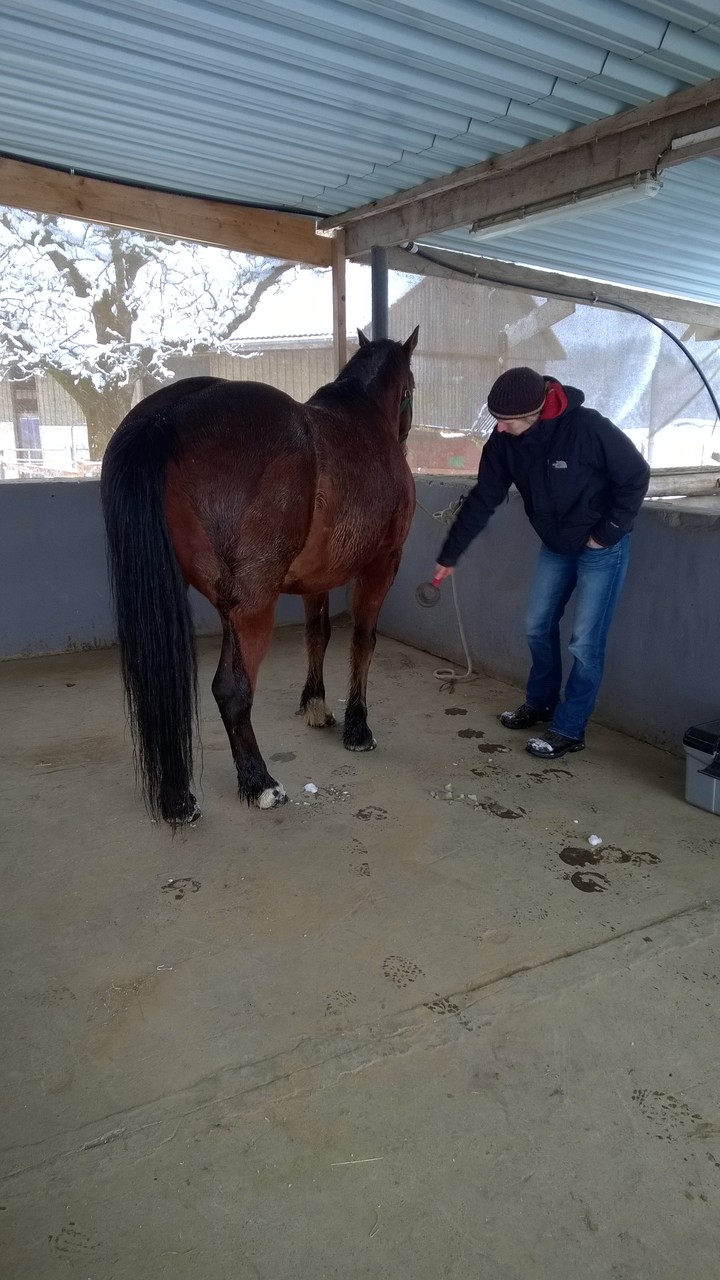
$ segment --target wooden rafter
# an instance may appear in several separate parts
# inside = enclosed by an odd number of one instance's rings
[[[340,227],[345,227],[347,256],[353,257],[375,246],[397,245],[430,234],[473,223],[476,219],[510,214],[533,202],[570,199],[578,192],[667,167],[720,151],[720,78],[579,128],[535,143],[330,218],[319,220],[318,231],[325,235]],[[695,139],[686,146],[677,146],[678,139]]]
[[[316,234],[313,219],[264,209],[152,190],[78,175],[0,156],[0,203],[36,212],[53,214],[215,245],[228,249],[323,267],[331,266],[331,246],[328,239]]]

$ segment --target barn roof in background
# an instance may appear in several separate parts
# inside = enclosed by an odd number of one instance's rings
[[[565,135],[720,78],[720,6],[717,0],[635,0],[491,0],[392,0],[41,0],[0,0],[0,153],[96,178],[320,218],[348,213],[461,170]],[[569,212],[561,221],[475,242],[466,223],[414,236],[423,243],[720,303],[720,161],[706,154],[667,171],[659,195],[624,207]]]

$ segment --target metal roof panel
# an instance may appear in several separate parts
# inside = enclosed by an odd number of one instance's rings
[[[324,214],[336,213],[617,112],[720,74],[720,18],[716,0],[481,0],[235,0],[73,0],[0,0],[0,152],[97,175],[205,196]],[[601,236],[598,224],[567,228],[564,251],[550,238],[526,237],[522,251],[554,259],[556,269],[571,271],[605,256],[606,272],[631,272],[634,259],[643,285],[653,289],[651,255],[656,252],[656,279],[668,278],[682,200],[694,205],[682,211],[686,251],[671,272],[694,296],[711,285],[715,250],[707,231],[720,194],[708,171],[686,166],[676,194],[675,173],[649,208],[607,218],[613,232]],[[704,280],[695,257],[699,245],[711,264]],[[461,231],[454,233],[466,250],[474,246]],[[643,224],[652,232],[652,243],[636,231]]]
[[[466,228],[428,238],[424,243],[510,262],[539,266],[556,271],[714,302],[720,301],[720,238],[717,234],[717,212],[720,201],[720,160],[695,160],[663,174],[663,188],[657,196],[631,205],[608,206],[602,213],[580,210],[557,215],[556,222],[503,234],[501,228],[493,239],[475,240]],[[682,224],[682,246],[678,241],[678,226]]]

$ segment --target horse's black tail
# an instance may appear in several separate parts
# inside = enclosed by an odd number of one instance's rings
[[[148,810],[154,819],[166,819],[174,826],[189,820],[198,812],[189,791],[193,767],[193,737],[197,722],[197,664],[194,632],[187,589],[174,553],[164,511],[165,474],[176,443],[172,411],[141,405],[131,412],[112,437],[104,457],[101,480],[101,496],[107,536],[108,559],[127,708],[135,749],[136,765]]]

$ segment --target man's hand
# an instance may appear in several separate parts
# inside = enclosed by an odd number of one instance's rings
[[[606,549],[602,544],[598,543],[591,535],[586,542],[586,546],[591,549]]]
[[[453,574],[453,567],[444,566],[436,564],[433,576],[433,581],[438,584]]]

